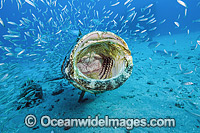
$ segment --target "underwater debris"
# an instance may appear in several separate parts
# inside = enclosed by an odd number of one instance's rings
[[[39,126],[37,126],[32,129],[34,130],[39,129]]]
[[[37,105],[42,102],[43,98],[43,96],[42,87],[38,84],[36,83],[32,80],[28,80],[27,82],[22,85],[21,90],[19,97],[19,100],[16,102],[20,105],[17,108],[17,110],[22,109],[20,108],[30,107],[30,108],[34,106],[35,105]]]
[[[175,106],[179,108],[184,108],[184,103],[175,103]]]
[[[156,84],[152,81],[148,81],[147,84],[149,85],[153,85]]]
[[[169,90],[169,92],[173,92],[173,88],[167,87],[165,87],[162,89]]]
[[[57,95],[61,94],[64,90],[65,89],[60,89],[53,91],[52,95],[54,96]]]
[[[50,105],[52,106],[48,109],[48,111],[52,111],[54,107],[54,105]]]
[[[69,126],[66,126],[65,125],[64,130],[68,130],[72,127]]]
[[[125,133],[131,133],[131,130],[127,129],[125,129]]]
[[[136,96],[134,95],[129,95],[125,96],[121,96],[121,98],[126,99],[130,98],[134,98]]]

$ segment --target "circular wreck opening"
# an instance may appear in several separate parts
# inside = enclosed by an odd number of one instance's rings
[[[125,50],[123,46],[120,45],[115,42],[109,41],[107,41],[103,40],[105,41],[100,41],[92,43],[89,44],[91,45],[88,45],[80,50],[76,57],[75,64],[75,65],[79,70],[80,72],[89,78],[96,79],[107,79],[112,78],[120,74],[125,68],[127,64],[127,62],[125,56],[127,51]]]

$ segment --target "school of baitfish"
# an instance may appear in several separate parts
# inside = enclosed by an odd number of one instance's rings
[[[80,29],[84,34],[94,31],[98,30],[105,31],[111,31],[115,33],[120,36],[130,34],[139,40],[145,41],[149,41],[151,39],[148,34],[158,28],[153,26],[153,24],[156,23],[156,19],[154,15],[151,10],[152,4],[146,6],[137,12],[135,7],[132,4],[133,0],[128,0],[124,3],[120,2],[113,3],[111,0],[110,5],[111,9],[106,9],[110,7],[103,6],[102,10],[97,10],[98,4],[101,1],[91,2],[83,2],[79,3],[77,0],[67,1],[67,5],[62,5],[56,0],[52,1],[44,0],[38,1],[24,0],[26,1],[17,0],[16,2],[12,1],[13,4],[17,4],[18,11],[21,15],[21,19],[17,22],[12,20],[12,18],[8,18],[4,19],[0,18],[1,28],[6,28],[8,33],[3,35],[5,42],[0,42],[1,53],[2,61],[6,62],[0,62],[0,66],[7,66],[7,60],[14,63],[22,59],[27,59],[32,61],[36,61],[40,60],[45,61],[47,56],[52,53],[57,49],[70,47],[70,46],[77,36]],[[127,10],[126,14],[120,15],[115,11],[115,7],[121,4],[126,6]],[[11,77],[10,73],[4,72],[0,74],[4,77],[1,77],[0,81],[4,81]],[[137,23],[135,30],[129,30],[129,25],[134,22],[138,22]],[[1,0],[1,9],[5,3],[6,4],[3,0]],[[165,19],[159,23],[161,24],[164,23]],[[63,55],[62,54],[58,53],[62,59]],[[144,28],[148,24],[149,29]],[[24,6],[30,7],[24,9]],[[4,43],[8,44],[10,45],[4,45]],[[67,54],[63,52],[64,55]],[[38,6],[40,3],[40,7]]]
[[[41,0],[35,1],[27,0],[23,1],[19,0],[16,0],[16,3],[12,1],[13,4],[17,4],[18,10],[22,15],[22,18],[17,22],[13,22],[11,18],[4,20],[0,17],[0,22],[3,27],[7,28],[7,34],[3,35],[6,43],[11,43],[11,45],[7,46],[2,45],[2,42],[0,42],[0,47],[3,51],[3,59],[5,60],[10,57],[20,58],[24,57],[34,57],[36,61],[40,55],[41,51],[51,51],[50,47],[59,48],[59,46],[66,44],[68,39],[69,41],[72,35],[77,35],[79,29],[87,33],[98,30],[107,31],[112,31],[118,35],[122,36],[123,35],[128,34],[136,38],[134,40],[140,40],[144,42],[151,41],[152,36],[151,32],[155,31],[157,28],[153,23],[157,23],[160,25],[166,22],[165,18],[158,23],[151,8],[155,5],[154,4],[150,4],[144,7],[139,10],[134,6],[134,0],[128,0],[124,2],[116,1],[118,2],[110,1],[110,7],[102,6],[104,7],[100,10],[95,9],[98,5],[99,0],[95,2],[92,1],[88,3],[84,2],[79,3],[77,0],[67,1],[67,5],[62,5],[56,0]],[[115,7],[120,5],[120,4],[125,6],[127,10],[126,14],[120,15],[116,10],[115,12]],[[186,17],[188,8],[186,4],[182,0],[177,0],[177,3],[185,8],[185,12],[184,14]],[[174,23],[177,28],[181,26],[177,20],[181,17],[180,16],[180,13],[177,19]],[[28,4],[34,8],[27,9],[23,10],[23,7]],[[5,0],[1,0],[1,10],[5,4]],[[26,42],[31,42],[30,48],[28,50]],[[133,28],[130,27],[131,23],[136,23],[136,26]],[[41,8],[40,10],[39,4],[45,7],[47,9]],[[189,30],[186,26],[184,29],[186,29],[189,35]],[[193,22],[198,22],[198,20],[193,20]],[[92,16],[88,14],[94,14]],[[159,34],[153,36],[159,36]],[[168,33],[171,35],[171,32]],[[40,14],[40,16],[36,15]]]

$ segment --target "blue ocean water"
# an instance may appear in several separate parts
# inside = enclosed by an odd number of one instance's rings
[[[199,132],[200,121],[199,100],[199,77],[200,67],[199,63],[200,57],[199,51],[200,39],[200,0],[170,0],[166,1],[160,0],[112,0],[108,1],[104,0],[18,0],[1,0],[0,9],[0,87],[0,125],[0,132],[93,132]],[[62,78],[61,66],[65,57],[70,55],[71,49],[77,44],[77,39],[93,31],[110,31],[124,39],[130,49],[134,64],[131,76],[123,85],[112,91],[107,91],[104,93],[95,95],[86,92],[84,102],[78,103],[79,96],[82,92],[70,84],[67,80]],[[49,126],[44,128],[39,122],[32,127],[26,127],[25,118],[28,114],[34,114],[38,121],[42,116],[47,115],[54,119],[65,118],[86,118],[90,115],[93,119],[96,116],[103,118],[108,115],[111,118],[123,118],[127,119],[132,118],[145,118],[149,121],[152,118],[174,118],[176,121],[176,127],[137,127],[127,128],[130,123],[125,126],[97,127],[71,127],[67,126],[57,127]],[[41,86],[43,94],[41,99],[35,94],[33,98],[27,100],[27,97],[33,96],[31,85],[35,85],[38,90],[34,91],[39,93]],[[107,64],[111,63],[107,58]],[[107,65],[105,69],[110,69]]]

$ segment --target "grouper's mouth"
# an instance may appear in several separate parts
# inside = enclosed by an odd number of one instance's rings
[[[74,65],[76,70],[80,73],[80,72],[85,76],[89,78],[96,79],[109,79],[118,75],[123,71],[128,64],[126,57],[126,56],[130,55],[130,52],[126,47],[123,42],[123,41],[111,34],[103,34],[101,35],[96,33],[89,36],[89,37],[84,40],[81,41],[84,42],[84,43],[82,47],[78,47],[77,51],[75,53],[75,58]]]
[[[127,62],[126,61],[124,57],[125,54],[124,54],[123,50],[116,47],[115,46],[111,41],[103,41],[105,42],[101,42],[93,43],[90,45],[81,50],[76,59],[76,65],[80,71],[81,72],[86,76],[90,78],[97,79],[106,79],[111,78],[119,74],[124,68]]]
[[[133,65],[131,53],[126,43],[123,39],[111,32],[94,31],[94,32],[89,33],[81,38],[74,47],[71,52],[69,59],[65,59],[63,63],[61,71],[66,79],[77,88],[83,91],[87,91],[88,92],[97,94],[106,91],[115,89],[122,85],[130,76],[132,72]]]

